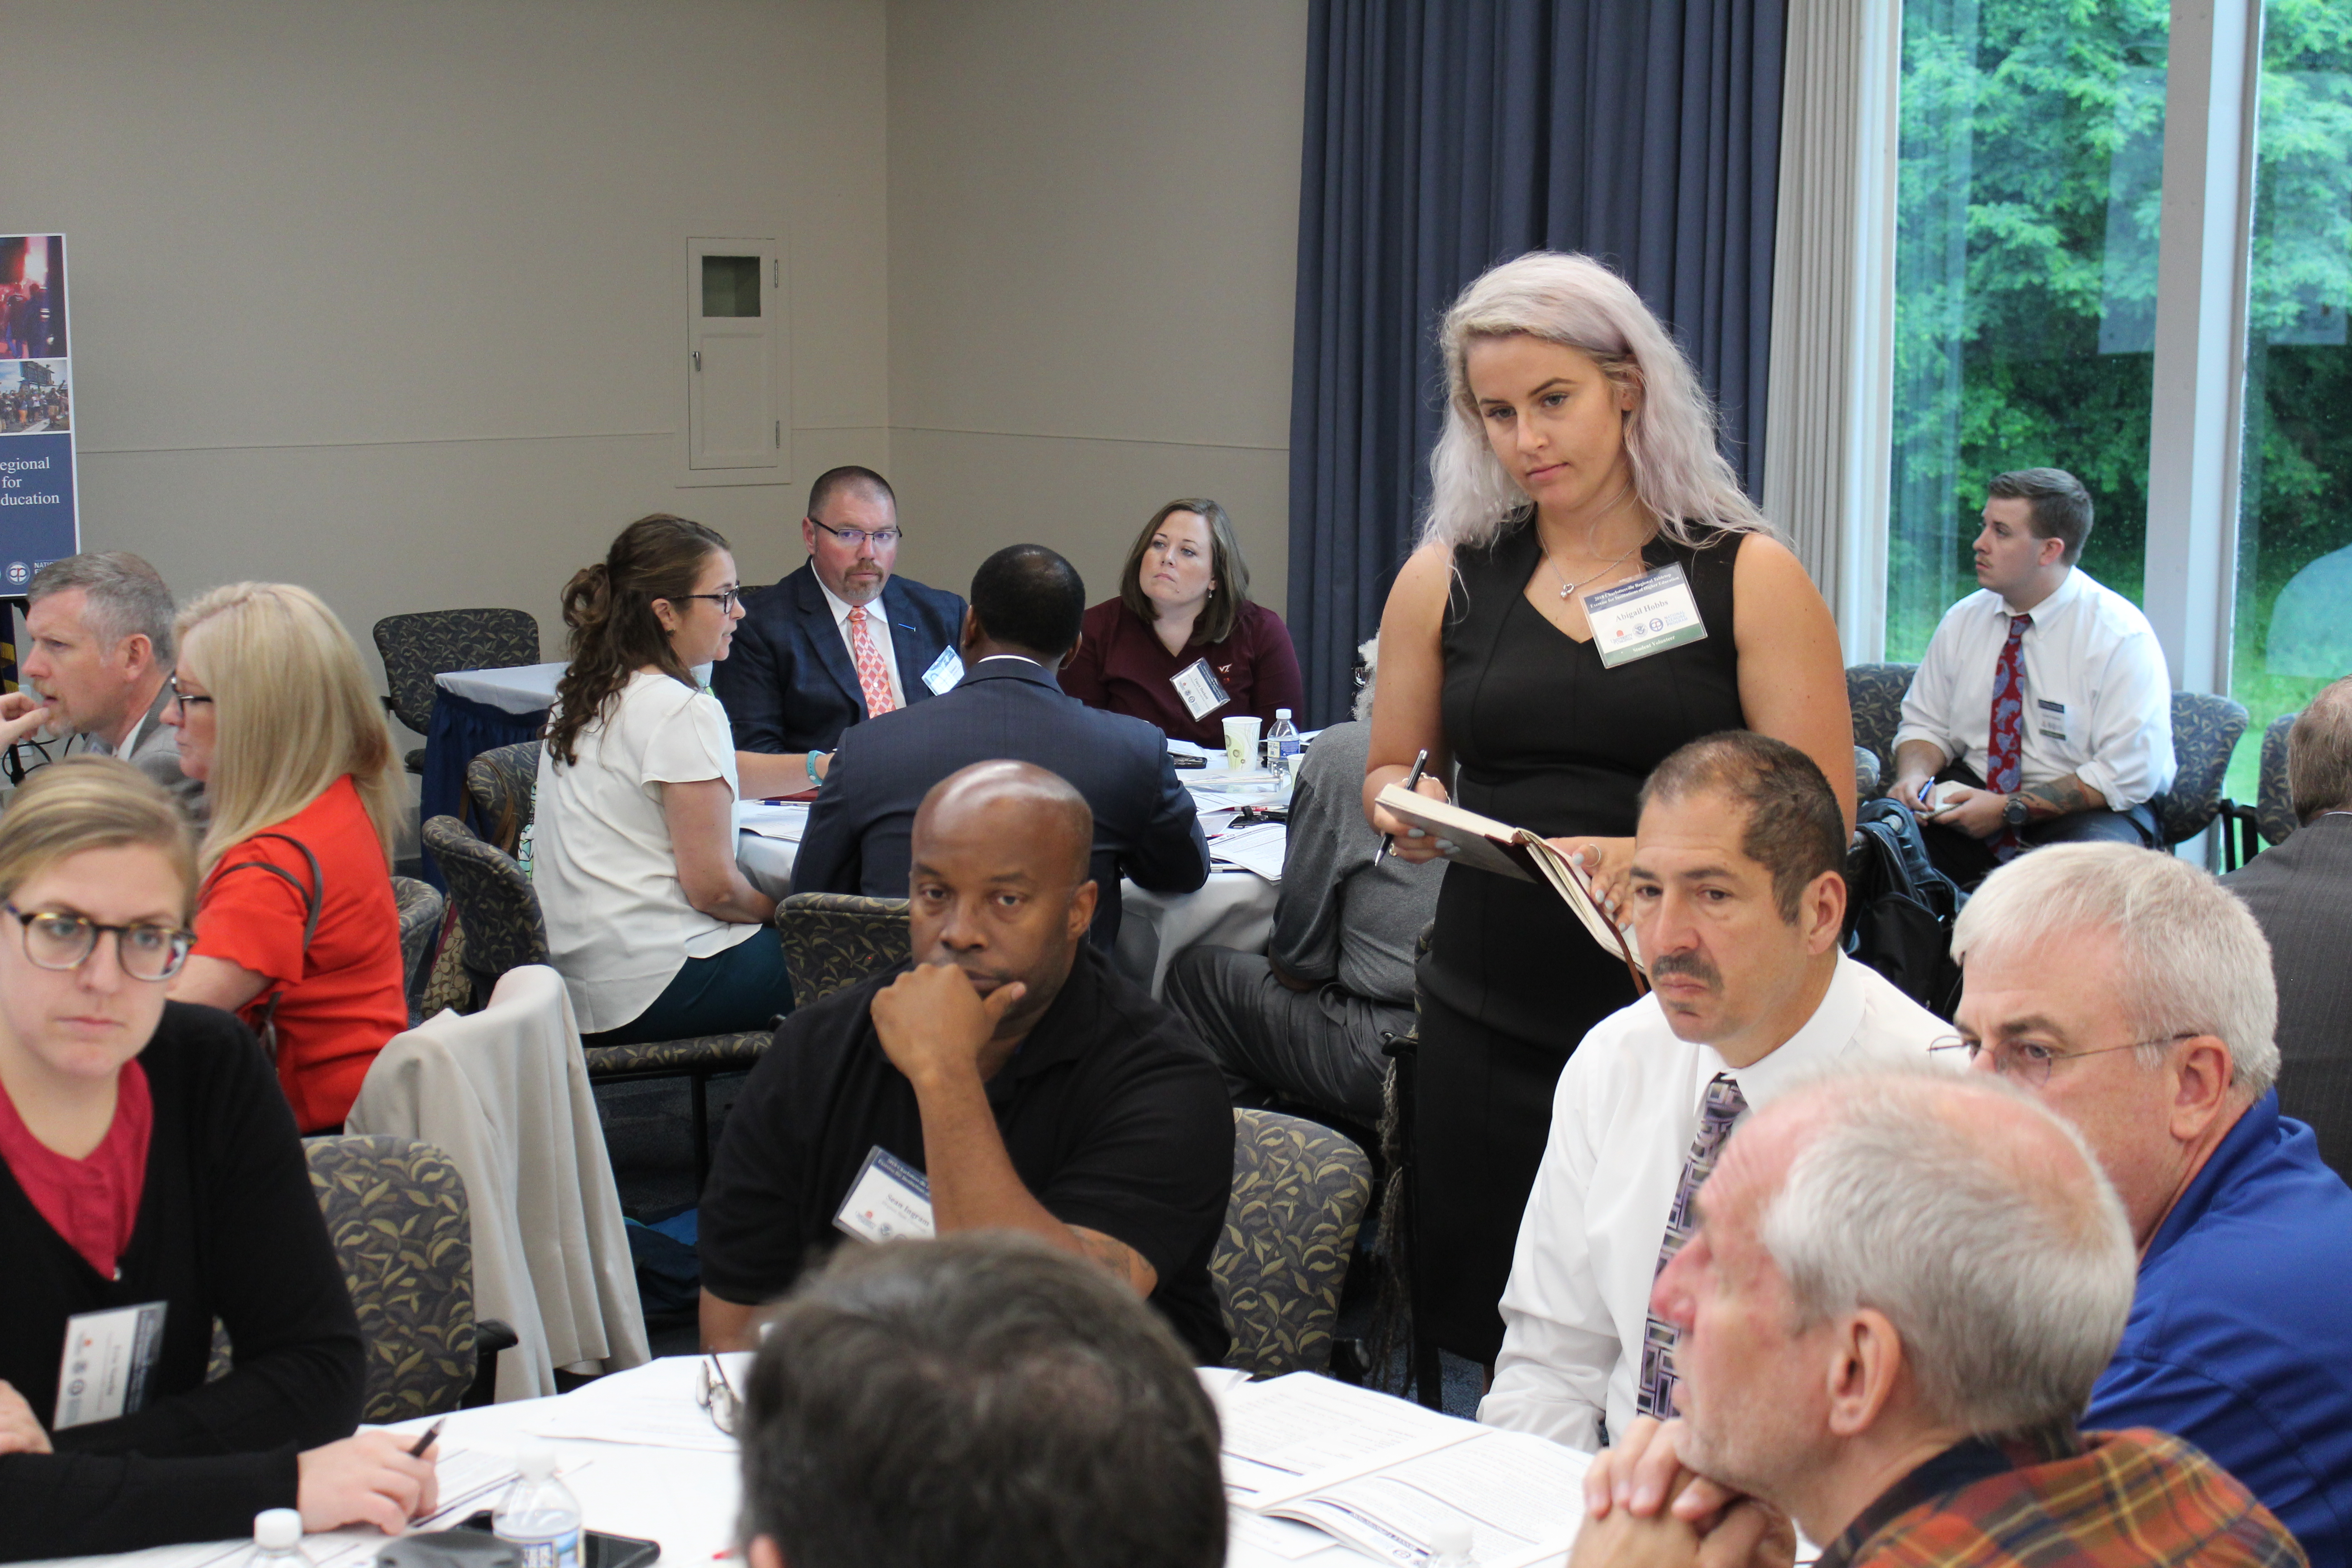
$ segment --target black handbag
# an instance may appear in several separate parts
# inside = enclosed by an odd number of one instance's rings
[[[1950,952],[1954,922],[1967,895],[1932,862],[1916,816],[1903,802],[1889,796],[1861,803],[1846,871],[1848,895],[1843,945],[1848,955],[1875,970],[1922,1006],[1948,1020],[1958,1004],[1960,975]]]

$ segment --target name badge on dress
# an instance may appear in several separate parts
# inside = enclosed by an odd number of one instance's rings
[[[855,1238],[875,1242],[903,1238],[930,1238],[936,1234],[926,1174],[877,1145],[870,1150],[834,1221],[836,1227]]]
[[[160,1301],[72,1316],[67,1324],[52,1431],[112,1419],[143,1409],[150,1378],[159,1356],[168,1302]]]
[[[2036,699],[2037,728],[2043,738],[2062,742],[2067,740],[2066,728],[2067,709],[2064,703],[2044,699]]]
[[[1616,584],[1580,596],[1603,668],[1611,668],[1705,638],[1707,635],[1681,563],[1674,563]]]
[[[921,677],[922,681],[933,695],[942,695],[955,687],[964,676],[965,668],[956,649],[948,647],[941,652]]]
[[[1191,717],[1199,720],[1231,701],[1230,696],[1217,680],[1204,656],[1170,679],[1171,682],[1184,703]]]

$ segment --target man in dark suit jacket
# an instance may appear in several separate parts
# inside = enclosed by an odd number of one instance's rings
[[[2270,943],[2280,1005],[2276,1037],[2282,1056],[2278,1089],[2282,1111],[2311,1125],[2318,1138],[2321,1155],[2338,1174],[2352,1182],[2352,676],[2335,681],[2315,697],[2290,730],[2287,763],[2290,799],[2301,825],[2294,834],[2221,880],[2249,906]]]
[[[1083,581],[1066,559],[1041,545],[1014,545],[991,555],[975,575],[960,642],[966,669],[961,685],[938,700],[854,727],[845,734],[810,816],[794,867],[793,889],[908,897],[912,828],[917,810],[931,786],[971,763],[1001,758],[1029,763],[1055,772],[1077,789],[1094,813],[1093,872],[1100,891],[1090,940],[1106,950],[1115,942],[1120,917],[1119,884],[1123,873],[1154,892],[1192,892],[1205,881],[1210,860],[1192,800],[1177,777],[1160,730],[1145,721],[1091,709],[1062,692],[1054,674],[1076,653],[1086,601]]]
[[[829,470],[814,483],[802,529],[810,561],[780,583],[745,595],[730,657],[713,667],[712,689],[729,713],[738,750],[767,753],[807,752],[810,779],[821,776],[844,729],[879,713],[915,705],[953,687],[961,671],[955,650],[964,606],[961,597],[893,574],[899,537],[893,493],[884,478],[869,469],[848,466]],[[856,650],[861,637],[872,648],[874,658],[862,676]]]

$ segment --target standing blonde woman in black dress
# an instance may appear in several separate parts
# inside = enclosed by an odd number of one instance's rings
[[[1626,919],[1637,792],[1652,767],[1685,742],[1721,730],[1748,728],[1798,745],[1820,764],[1853,823],[1851,718],[1836,629],[1819,592],[1745,494],[1717,448],[1715,413],[1687,363],[1630,286],[1594,260],[1535,252],[1493,268],[1463,292],[1441,329],[1449,389],[1447,418],[1432,459],[1433,494],[1421,544],[1402,571],[1384,611],[1365,795],[1367,814],[1406,859],[1433,858],[1440,848],[1370,803],[1428,749],[1422,793],[1446,799],[1453,780],[1463,806],[1541,833],[1580,859],[1621,919]],[[1636,999],[1622,962],[1600,949],[1548,889],[1457,866],[1444,879],[1432,949],[1419,973],[1423,1003],[1416,1094],[1418,1233],[1429,1330],[1443,1347],[1491,1364],[1503,1334],[1496,1305],[1507,1280],[1521,1214],[1546,1142],[1559,1069],[1593,1024]],[[1603,664],[1585,598],[1649,574],[1669,594],[1677,567],[1705,637]]]

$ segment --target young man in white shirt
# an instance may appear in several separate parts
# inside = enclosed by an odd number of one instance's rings
[[[2061,469],[2033,468],[1999,475],[1991,481],[1974,552],[1979,589],[1946,612],[1906,697],[1895,741],[1894,795],[1922,812],[1930,857],[1966,889],[2023,848],[2057,841],[2112,840],[2154,847],[2159,836],[2148,802],[2169,786],[2174,773],[2166,658],[2146,616],[2131,602],[2092,579],[2076,565],[2094,522],[2091,497],[2076,479]]]
[[[1648,1310],[1654,1278],[1691,1231],[1690,1200],[1738,1118],[1793,1086],[1848,1065],[1923,1062],[1949,1027],[1841,952],[1847,836],[1834,795],[1813,762],[1786,743],[1748,731],[1726,731],[1683,746],[1651,774],[1643,794],[1632,875],[1637,931],[1655,990],[1589,1032],[1559,1078],[1549,1138],[1524,1216],[1501,1309],[1507,1333],[1480,1420],[1594,1450],[1641,1415],[1671,1414],[1673,1331]]]

